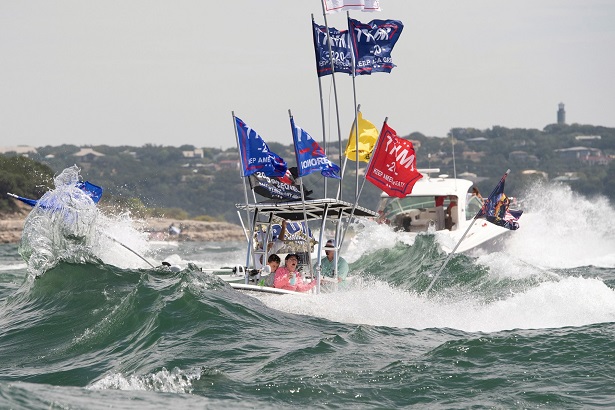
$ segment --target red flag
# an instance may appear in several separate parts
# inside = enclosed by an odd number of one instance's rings
[[[415,151],[411,142],[397,136],[396,131],[391,128],[385,123],[382,129],[381,134],[366,174],[366,178],[375,185],[389,195],[401,198],[412,192],[413,185],[423,176],[416,169],[416,160]]]

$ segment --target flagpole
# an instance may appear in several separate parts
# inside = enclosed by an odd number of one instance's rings
[[[297,152],[296,142],[297,138],[295,134],[297,129],[293,125],[293,118],[290,108],[288,111],[294,148],[297,166],[298,176],[300,183],[301,199],[302,203],[304,220],[305,228],[309,230],[308,222],[307,217],[307,212],[305,203],[305,199],[303,187],[303,179],[301,175],[301,171],[299,159]],[[313,273],[313,267],[310,255],[310,251],[309,246],[305,250],[308,255],[308,264],[310,272]],[[320,285],[320,273],[317,269],[316,275],[317,285],[318,287],[317,292],[319,291]],[[306,243],[310,243],[307,240]]]
[[[359,157],[358,152],[358,114],[360,111],[361,104],[358,104],[355,113],[355,117],[353,125],[351,129],[351,134],[353,129],[355,130],[355,136],[356,142],[355,153],[357,157],[357,162],[359,161],[358,158]],[[344,161],[341,172],[342,176],[345,172],[346,166],[347,165],[348,155],[345,155]],[[349,141],[347,146],[347,150],[349,148],[350,140]],[[357,173],[357,177],[358,179],[358,175]]]
[[[318,63],[317,66],[317,75],[318,81],[319,95],[321,114],[322,133],[323,139],[323,146],[326,152],[327,143],[326,145],[326,128],[325,124],[324,103],[322,89],[322,82],[320,77],[318,74]],[[328,197],[327,196],[327,180],[325,177],[324,184],[324,198]],[[314,31],[315,22],[313,13],[311,14],[312,22],[312,27]],[[313,30],[314,43],[316,43],[316,35]],[[332,65],[332,71],[333,69],[333,63]]]
[[[464,233],[451,252],[448,256],[443,264],[426,290],[424,295],[427,295],[435,282],[459,246],[469,231],[474,225],[474,223],[480,214],[481,214],[482,208],[480,209],[472,219],[470,224]],[[493,196],[495,194],[499,184],[492,190],[492,191],[489,197]],[[509,168],[501,179],[505,179],[511,170]]]
[[[335,76],[334,63],[333,55],[332,50],[331,40],[326,13],[325,6],[323,1],[321,1],[322,10],[327,34],[327,39],[330,59],[331,69],[332,82],[334,91],[334,95],[336,112],[336,117],[338,133],[339,157],[339,162],[340,164],[342,159],[341,144],[341,133],[340,124],[339,109],[337,91]],[[340,177],[339,184],[338,195],[337,199],[342,200],[342,188],[343,174]],[[323,113],[323,131],[324,129],[324,115]],[[325,145],[325,153],[326,151],[326,143]],[[325,138],[324,134],[322,138]]]
[[[239,140],[236,123],[236,118],[234,114],[234,111],[232,111],[233,125],[233,126],[235,133],[235,138],[240,159],[240,163],[243,163],[244,158],[243,160],[242,156],[241,151],[239,144]],[[239,169],[240,167],[239,173],[240,171],[240,177],[242,180],[244,188],[244,194],[246,205],[250,204],[249,203],[246,181],[244,176],[243,175],[242,167],[240,165]],[[248,219],[249,221],[249,211],[246,209]]]
[[[343,232],[342,241],[341,239],[340,247],[343,242],[349,225],[358,204],[358,201],[364,187],[366,180],[367,175],[373,158],[377,152],[373,152],[369,159],[364,177],[356,199],[350,214],[347,227]],[[388,117],[385,117],[382,128],[376,141],[374,145],[375,149],[378,145],[381,135],[383,129],[388,120]],[[357,151],[357,162],[358,160],[358,149]]]
[[[355,202],[359,201],[358,200],[358,186],[359,168],[358,153],[359,149],[358,128],[358,112],[360,108],[357,104],[356,85],[356,71],[354,51],[352,47],[352,42],[350,42],[351,50],[352,74],[353,98],[355,110],[355,147],[357,158],[355,165]],[[349,23],[349,11],[347,11],[347,22]],[[350,23],[348,26],[349,33],[350,31]]]
[[[252,222],[250,216],[250,212],[248,208],[249,202],[246,183],[245,178],[243,175],[243,166],[241,165],[243,162],[241,151],[239,144],[239,138],[237,128],[236,118],[232,110],[233,127],[235,131],[235,138],[240,159],[240,178],[242,179],[244,188],[244,194],[246,205],[246,209],[247,223],[250,224],[249,227],[248,247],[246,261],[246,267],[250,267],[250,257],[252,254],[251,249],[253,245],[253,241],[254,231],[255,226]]]

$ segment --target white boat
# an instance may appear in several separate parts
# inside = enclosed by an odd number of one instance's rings
[[[447,174],[431,178],[430,173],[438,173],[439,169],[418,170],[424,177],[417,181],[410,194],[403,198],[390,197],[386,193],[382,193],[378,208],[379,222],[389,224],[399,231],[405,231],[409,235],[415,237],[420,234],[434,234],[444,252],[451,253],[457,244],[459,244],[455,252],[463,253],[480,246],[484,246],[495,243],[497,238],[511,231],[507,229],[488,222],[484,219],[473,219],[482,206],[481,199],[471,194],[473,182],[465,179],[455,178],[449,178]],[[453,208],[448,225],[445,211],[452,199],[456,199],[457,206]],[[437,207],[435,202],[438,197],[444,198],[443,204]],[[472,226],[464,237],[462,237],[471,224]]]
[[[352,203],[330,198],[300,201],[284,202],[270,202],[243,204],[235,205],[239,209],[248,213],[251,220],[251,226],[255,227],[254,232],[265,232],[266,237],[270,234],[272,226],[282,220],[296,222],[311,223],[319,228],[321,233],[317,241],[306,235],[303,240],[297,236],[287,241],[291,252],[300,255],[299,270],[304,280],[308,282],[314,280],[318,281],[318,286],[314,288],[317,294],[320,290],[320,281],[326,279],[320,277],[318,266],[313,266],[313,260],[319,261],[324,254],[324,249],[339,250],[343,242],[345,232],[351,219],[357,217],[375,218],[377,213]],[[279,294],[300,294],[299,292],[287,291],[263,285],[262,279],[269,273],[267,269],[256,269],[256,261],[261,255],[265,261],[268,256],[268,251],[259,246],[255,246],[256,234],[247,234],[248,244],[245,265],[239,265],[233,268],[216,270],[215,273],[234,288],[245,291],[255,291]],[[323,237],[326,225],[332,225],[336,233],[336,246],[329,248],[325,247],[327,240]],[[283,262],[283,254],[278,254]]]

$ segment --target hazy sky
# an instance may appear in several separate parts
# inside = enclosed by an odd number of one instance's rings
[[[231,110],[269,142],[292,143],[287,109],[292,110],[296,123],[321,142],[322,128],[311,28],[311,13],[319,24],[324,24],[320,0],[179,0],[167,1],[145,0],[0,0],[0,145],[122,145],[141,146],[145,144],[228,148],[235,146]],[[351,12],[351,17],[367,22],[373,19],[400,19],[406,26],[392,53],[396,67],[391,74],[380,73],[356,78],[357,97],[365,117],[379,126],[388,115],[390,124],[402,136],[417,130],[429,136],[443,136],[453,127],[489,128],[495,126],[541,129],[556,121],[557,104],[565,102],[568,122],[615,127],[615,0],[437,0],[381,0],[381,13]],[[351,77],[337,74],[342,136],[346,138],[354,117]],[[335,119],[330,76],[322,80],[327,120]],[[327,16],[330,27],[347,28],[345,12]],[[337,125],[332,121],[326,126],[337,139]]]

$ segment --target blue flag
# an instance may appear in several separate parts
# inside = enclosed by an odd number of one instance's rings
[[[509,209],[510,204],[510,200],[504,192],[505,180],[509,172],[507,171],[487,199],[484,200],[483,205],[476,217],[479,218],[484,218],[488,221],[496,225],[501,226],[510,230],[515,230],[519,228],[518,220],[522,213],[522,211]]]
[[[82,182],[77,182],[76,187],[80,189],[84,192],[91,198],[94,203],[98,203],[102,196],[103,192],[103,188],[99,186],[93,184],[88,181]],[[14,194],[8,193],[8,195],[25,203],[33,207],[39,204],[39,200],[32,199],[19,196]],[[40,202],[40,207],[46,208],[47,206],[44,202]]]
[[[243,175],[245,177],[249,176],[256,172],[261,172],[268,176],[281,177],[285,175],[287,170],[287,164],[282,158],[270,150],[265,142],[254,130],[250,128],[239,118],[235,116],[236,127],[238,139]]]
[[[352,74],[352,60],[348,30],[340,31],[329,26],[329,37],[331,41],[331,54],[333,55],[334,69],[336,73],[343,73]],[[329,50],[329,42],[327,36],[327,30],[325,26],[320,26],[313,22],[313,36],[317,69],[317,74],[320,77],[332,74],[331,65],[331,60]]]
[[[298,167],[298,176],[301,177],[316,171],[320,170],[323,176],[332,178],[341,179],[339,175],[336,174],[340,172],[340,167],[329,160],[325,154],[324,150],[320,146],[306,131],[295,125],[293,117],[291,117],[291,127],[293,131],[293,136]]]
[[[350,33],[350,37],[355,59],[355,75],[368,75],[374,72],[383,72],[390,73],[395,66],[392,61],[391,52],[399,37],[404,27],[401,21],[395,20],[373,20],[365,24],[353,19],[348,18],[348,25]]]

